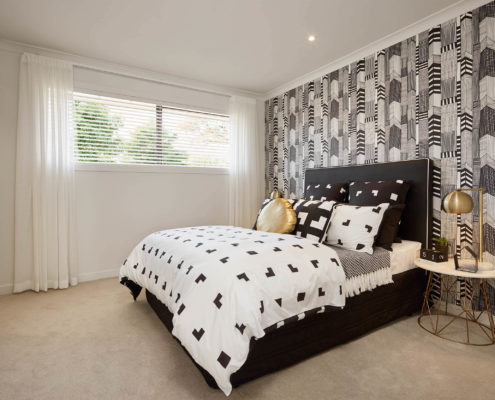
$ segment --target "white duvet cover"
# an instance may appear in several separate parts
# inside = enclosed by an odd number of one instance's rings
[[[344,289],[345,275],[335,251],[329,247],[297,236],[269,233],[228,226],[204,226],[161,231],[149,235],[135,247],[121,268],[120,277],[129,279],[153,293],[173,314],[173,335],[177,337],[197,363],[212,375],[221,389],[227,396],[231,391],[230,376],[244,364],[248,355],[250,339],[264,337],[265,329],[297,314],[304,318],[304,312],[327,306],[343,307],[345,303]]]

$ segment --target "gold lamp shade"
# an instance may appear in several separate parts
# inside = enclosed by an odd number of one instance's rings
[[[473,210],[474,206],[473,200],[471,196],[466,193],[462,191],[457,190],[450,193],[444,197],[442,205],[445,212],[449,213],[460,214],[469,213]]]

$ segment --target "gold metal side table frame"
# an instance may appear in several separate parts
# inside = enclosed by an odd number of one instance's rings
[[[493,310],[487,290],[487,284],[485,279],[461,277],[441,274],[429,271],[428,281],[420,316],[418,318],[418,322],[421,327],[427,331],[439,337],[455,342],[470,345],[483,346],[495,344],[495,327],[493,315]],[[445,329],[458,319],[465,320],[466,332],[466,340],[464,341],[451,338],[444,335]],[[470,324],[476,324],[487,337],[481,336],[485,340],[480,343],[475,343],[471,340],[470,333]],[[448,309],[449,305],[448,299],[460,299],[459,304],[461,310],[456,313],[450,313]],[[440,295],[438,299],[432,299],[431,294],[433,287],[440,282]],[[488,325],[484,323],[480,322],[480,317],[486,313],[488,320]],[[473,308],[474,302],[478,297],[480,306],[478,311]],[[447,317],[447,321],[443,322],[440,317]]]

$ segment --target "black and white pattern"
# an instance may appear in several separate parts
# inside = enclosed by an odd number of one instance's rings
[[[349,250],[335,246],[335,249],[343,266],[346,277],[345,292],[346,297],[351,297],[385,284],[392,283],[392,272],[390,264],[390,254],[387,250],[379,248],[375,249],[372,255],[366,253]]]
[[[300,200],[296,201],[292,200],[291,203],[296,213],[297,221],[294,232],[296,236],[308,238],[309,239],[320,243],[324,240],[329,224],[333,208],[336,203],[337,202],[331,201]]]
[[[346,202],[348,194],[349,183],[334,183],[332,184],[307,184],[305,192],[305,199],[313,200],[326,201]]]
[[[223,226],[209,226],[167,230],[151,234],[137,245],[121,268],[120,281],[130,280],[154,294],[173,314],[173,335],[177,337],[195,361],[214,377],[218,385],[227,395],[231,392],[230,375],[239,369],[245,362],[249,352],[251,338],[261,338],[267,328],[310,311],[327,307],[343,307],[345,303],[345,275],[335,249],[297,236],[263,232],[240,228]]]
[[[373,254],[373,245],[385,212],[389,205],[388,203],[383,203],[376,206],[356,206],[344,204],[335,205],[326,239],[326,243],[346,249]]]
[[[397,181],[365,182],[351,182],[349,188],[349,204],[365,206],[374,206],[383,203],[389,203],[393,207],[389,207],[386,211],[380,228],[375,241],[375,246],[380,246],[388,250],[392,249],[392,243],[400,240],[397,236],[399,225],[406,201],[410,185],[402,180]]]
[[[458,216],[441,212],[441,198],[457,187],[485,187],[485,205],[495,204],[493,178],[495,174],[495,104],[493,96],[495,73],[495,1],[482,6],[404,40],[270,99],[265,104],[265,166],[266,190],[280,189],[288,197],[301,198],[305,189],[305,169],[310,168],[428,158],[434,160],[433,193],[433,233],[435,237],[444,236],[448,239],[457,239],[458,252],[468,256],[461,246],[469,245],[476,248],[479,229],[479,210]],[[495,263],[495,207],[486,206],[484,212],[484,260]]]
[[[410,185],[398,179],[397,181],[375,182],[351,182],[349,186],[349,204],[364,206],[375,206],[382,203],[388,203],[392,205],[397,204],[405,204],[407,195]]]
[[[391,266],[390,253],[383,249],[375,249],[373,255],[332,246],[339,256],[340,262],[344,270],[346,278],[345,284],[343,288],[346,299],[364,292],[372,290],[379,286],[393,283]],[[327,306],[310,310],[288,318],[264,329],[267,334],[286,325],[308,317],[314,314],[318,314],[335,310],[335,307]],[[318,295],[325,295],[323,288],[318,288]],[[276,299],[277,303],[281,302],[281,299]]]

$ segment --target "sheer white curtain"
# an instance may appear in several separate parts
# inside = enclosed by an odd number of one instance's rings
[[[63,288],[77,284],[77,276],[75,236],[73,143],[71,115],[73,92],[73,69],[71,64],[62,61],[30,54],[23,54],[20,67],[19,100],[17,138],[15,220],[15,266],[14,293],[30,289],[37,291],[52,288]]]
[[[262,170],[263,158],[262,143],[258,126],[257,109],[256,100],[252,98],[235,96],[230,98],[230,117],[231,129],[230,141],[231,145],[230,172],[230,225],[252,228],[263,195],[263,175]]]

